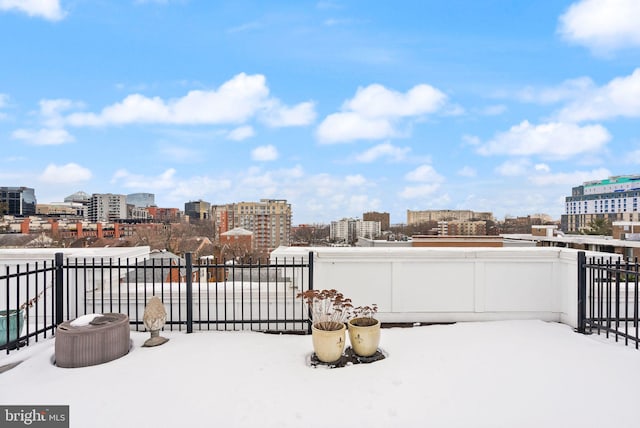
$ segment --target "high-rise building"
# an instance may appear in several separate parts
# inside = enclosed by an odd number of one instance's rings
[[[565,198],[565,214],[561,216],[561,229],[566,232],[578,232],[589,228],[592,221],[598,218],[606,218],[609,222],[620,221],[640,221],[640,216],[638,208],[638,201],[640,197],[640,175],[611,176],[607,179],[585,182],[581,185],[572,188],[572,195]]]
[[[375,221],[380,222],[381,230],[384,231],[388,231],[390,228],[390,217],[389,213],[385,212],[368,212],[363,214],[363,221]]]
[[[150,207],[155,205],[155,194],[149,193],[135,193],[126,195],[126,200],[127,204],[134,205],[135,207],[142,208]]]
[[[88,220],[91,222],[110,222],[127,218],[127,212],[126,195],[114,194],[106,193],[108,194],[93,194],[90,199],[88,210]]]
[[[188,215],[190,220],[202,220],[209,219],[211,210],[211,203],[199,200],[197,201],[192,201],[185,203],[185,207],[184,212],[187,217]]]
[[[289,246],[291,236],[291,206],[286,200],[272,199],[261,199],[260,202],[241,202],[222,205],[212,205],[211,214],[216,224],[218,237],[222,234],[235,228],[240,227],[253,232],[255,249],[261,252],[268,253],[280,246]]]
[[[35,191],[33,188],[25,187],[0,187],[0,214],[4,214],[18,216],[26,216],[35,215],[37,202],[36,203]]]

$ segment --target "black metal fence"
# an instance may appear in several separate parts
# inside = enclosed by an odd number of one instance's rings
[[[585,252],[579,252],[578,257],[578,331],[582,333],[591,333],[604,334],[608,337],[613,336],[616,341],[624,340],[625,345],[633,344],[637,350],[640,346],[639,300],[638,296],[639,286],[640,265],[637,259],[625,261],[622,257],[598,256],[587,257]]]
[[[57,253],[54,260],[8,267],[0,275],[0,288],[5,290],[4,300],[0,296],[0,348],[9,351],[54,334],[56,326],[65,320],[92,313],[126,313],[134,330],[144,330],[143,320],[144,308],[151,297],[156,296],[161,299],[168,313],[165,329],[191,332],[195,330],[250,330],[309,333],[311,326],[307,310],[302,299],[297,298],[297,294],[313,288],[313,256],[310,252],[308,259],[277,259],[268,264],[261,263],[207,260],[194,263],[191,253],[183,258],[154,257],[147,259],[110,259],[64,258],[63,253]]]
[[[6,349],[7,354],[12,349],[27,344],[32,340],[37,341],[41,338],[46,338],[54,334],[56,325],[53,321],[58,315],[54,289],[54,285],[61,272],[61,257],[56,256],[55,260],[37,262],[18,265],[4,266],[4,272],[0,272],[0,290],[5,290],[0,299],[0,349]]]

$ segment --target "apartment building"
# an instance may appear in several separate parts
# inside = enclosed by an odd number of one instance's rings
[[[242,202],[219,205],[212,205],[211,210],[211,215],[216,225],[216,231],[219,237],[224,233],[238,227],[253,232],[254,246],[258,252],[269,253],[279,246],[289,246],[291,237],[291,219],[292,213],[291,206],[286,200],[274,199],[262,199],[258,202]]]
[[[335,241],[349,243],[355,243],[359,237],[363,237],[371,239],[379,237],[381,234],[381,223],[378,221],[365,221],[354,218],[344,218],[338,221],[332,221],[330,225],[330,239]]]
[[[363,214],[363,221],[375,221],[380,222],[380,226],[382,231],[388,231],[390,228],[390,214],[386,212],[367,212]]]
[[[88,220],[93,223],[98,222],[110,222],[127,218],[127,211],[126,196],[121,194],[114,194],[108,193],[106,194],[93,194],[90,199],[88,207]]]
[[[441,236],[483,236],[487,235],[487,226],[486,221],[459,221],[456,220],[452,221],[440,221],[437,223],[438,235]]]
[[[604,218],[612,223],[616,221],[636,222],[640,221],[640,213],[638,209],[638,201],[640,197],[640,175],[622,175],[609,177],[608,179],[585,182],[581,185],[572,188],[572,195],[565,198],[565,214],[561,216],[561,229],[566,232],[579,232],[589,228],[592,221],[599,218]]]

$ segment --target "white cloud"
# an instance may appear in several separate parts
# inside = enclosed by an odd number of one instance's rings
[[[250,167],[247,171],[243,171],[241,176],[238,181],[237,193],[241,193],[245,194],[247,198],[282,197],[283,194],[292,193],[297,193],[295,189],[297,185],[302,183],[301,178],[304,177],[304,171],[301,166],[297,165],[293,167],[275,170],[264,171],[259,167]]]
[[[147,188],[156,190],[171,189],[177,185],[175,178],[176,170],[172,168],[170,168],[157,176],[148,177],[143,175],[131,173],[125,169],[120,169],[115,172],[111,180],[112,185],[117,183],[120,185],[127,188],[138,188],[142,189]]]
[[[280,102],[274,102],[261,116],[262,121],[269,126],[274,127],[304,126],[313,123],[316,117],[315,107],[315,103],[311,102],[304,102],[292,107],[287,107],[280,104]]]
[[[52,21],[58,21],[64,18],[66,14],[62,9],[58,0],[0,0],[0,10],[11,11],[9,10],[14,10],[25,13],[30,16],[43,18]]]
[[[253,127],[249,126],[250,125],[246,125],[234,129],[227,134],[227,138],[231,140],[237,141],[241,141],[254,136],[255,134]]]
[[[345,185],[350,186],[348,187],[359,186],[363,186],[367,184],[367,181],[362,175],[358,174],[356,175],[350,175],[345,177]]]
[[[422,183],[414,186],[405,186],[398,196],[403,199],[411,199],[427,197],[433,194],[439,190],[444,179],[431,165],[422,165],[407,173],[404,178],[408,181]]]
[[[36,131],[24,129],[17,129],[12,134],[12,138],[19,140],[22,140],[31,144],[38,145],[56,145],[63,144],[75,141],[75,138],[70,133],[63,129],[41,129]]]
[[[80,107],[81,104],[72,100],[66,99],[44,99],[39,102],[41,114],[45,117],[58,116],[61,112],[73,107]]]
[[[245,173],[243,179],[237,187],[253,192],[249,197],[275,197],[288,199],[296,207],[295,214],[303,217],[322,218],[323,222],[346,216],[360,216],[364,209],[369,210],[378,208],[381,201],[370,193],[375,190],[376,184],[360,174],[341,176],[324,173],[306,176],[300,166],[291,169],[268,171],[263,172],[258,169]]]
[[[303,103],[293,107],[283,106],[277,99],[270,97],[265,77],[261,75],[248,75],[241,72],[215,90],[192,90],[180,98],[165,100],[159,97],[149,97],[139,94],[128,95],[122,101],[103,108],[100,113],[75,112],[66,117],[68,124],[75,126],[101,126],[140,123],[155,123],[197,125],[202,124],[241,124],[258,115],[272,126],[295,126],[306,124],[313,112],[313,103]]]
[[[186,200],[192,200],[202,198],[227,191],[231,188],[232,182],[230,179],[222,178],[214,178],[203,176],[194,176],[187,179],[180,179],[177,175],[177,170],[170,168],[155,176],[148,176],[132,173],[124,169],[118,170],[115,172],[111,180],[111,184],[131,189],[146,189],[152,191],[163,191],[163,193],[169,200],[173,200],[182,203]]]
[[[444,116],[461,116],[465,114],[466,110],[461,106],[457,104],[448,104],[440,113]]]
[[[409,172],[405,175],[405,179],[409,181],[418,182],[435,182],[439,183],[444,181],[444,177],[437,173],[437,171],[430,165],[422,165]]]
[[[368,195],[364,194],[357,195],[350,195],[346,203],[345,212],[350,213],[355,213],[358,218],[359,214],[368,211],[374,210],[378,210],[381,204],[380,199],[372,198]]]
[[[575,124],[558,122],[533,125],[524,120],[520,125],[515,125],[506,132],[498,133],[494,139],[479,147],[478,152],[483,155],[490,155],[501,154],[521,156],[540,155],[538,156],[560,159],[568,158],[577,155],[601,150],[611,139],[609,132],[600,125],[579,126]]]
[[[408,186],[403,189],[399,194],[400,198],[407,199],[424,198],[432,195],[438,191],[440,187],[440,183],[435,183],[433,184],[428,184],[417,186]]]
[[[551,168],[546,164],[536,164],[535,166],[534,164],[534,169],[537,171],[545,172],[547,173],[551,171]]]
[[[512,159],[506,161],[496,168],[495,172],[502,176],[512,177],[526,175],[530,171],[531,167],[531,163],[526,159]]]
[[[595,87],[593,80],[587,77],[580,77],[566,80],[559,85],[554,87],[539,88],[527,87],[521,90],[516,94],[516,98],[524,102],[530,102],[542,104],[550,104],[578,98],[584,96],[584,94],[592,91]]]
[[[384,118],[417,116],[434,112],[441,108],[446,100],[446,96],[440,91],[429,85],[423,84],[416,85],[404,94],[396,91],[390,90],[379,84],[373,84],[363,88],[358,88],[354,98],[343,103],[343,111],[352,111],[366,117],[373,118],[380,117]]]
[[[321,143],[329,144],[333,143],[348,142],[360,139],[365,139],[372,140],[393,137],[395,132],[389,120],[378,118],[367,118],[353,112],[347,112],[343,113],[335,113],[327,116],[319,126],[316,134]]]
[[[177,162],[185,162],[192,161],[201,160],[201,155],[195,150],[173,144],[163,144],[159,149],[159,153],[167,158]]]
[[[66,99],[44,99],[39,102],[40,110],[40,114],[45,125],[50,128],[62,128],[64,125],[64,119],[62,115],[63,112],[73,108],[79,108],[83,106],[82,103]]]
[[[92,176],[92,174],[90,170],[74,163],[69,163],[65,165],[59,165],[51,164],[47,166],[39,178],[41,180],[50,184],[54,183],[59,184],[77,183],[89,180]]]
[[[319,126],[316,134],[321,143],[331,143],[348,142],[361,139],[380,139],[392,137],[400,133],[394,128],[401,119],[418,118],[441,109],[446,103],[447,96],[437,89],[425,84],[416,85],[405,93],[390,90],[379,84],[373,84],[363,88],[359,88],[353,98],[344,102],[340,112],[328,115]]]
[[[464,166],[464,167],[457,171],[457,174],[464,177],[469,177],[471,178],[477,176],[477,172],[475,168],[468,166]]]
[[[560,120],[577,122],[591,120],[600,120],[618,117],[640,117],[640,68],[636,68],[631,75],[617,78],[612,80],[604,86],[587,91],[583,91],[581,96],[563,108],[558,115]]]
[[[279,155],[276,147],[272,145],[263,146],[257,147],[251,152],[251,156],[252,160],[257,161],[273,161],[278,159]]]
[[[468,145],[477,146],[481,145],[481,140],[479,137],[471,135],[463,135],[462,138],[463,142]]]
[[[175,180],[175,185],[171,187],[167,197],[182,204],[186,200],[204,199],[210,196],[219,194],[223,197],[227,197],[227,192],[232,186],[232,181],[228,179],[216,179],[204,176],[195,176],[185,180]]]
[[[569,8],[559,19],[559,32],[564,39],[570,42],[588,47],[597,54],[606,54],[619,49],[640,46],[640,26],[637,21],[640,16],[640,3],[636,0],[581,0],[573,4]]]
[[[538,186],[560,185],[565,186],[574,186],[578,183],[594,180],[601,180],[611,176],[611,172],[605,168],[601,168],[590,171],[578,171],[570,173],[564,173],[546,174],[534,175],[530,177],[529,181]]]
[[[405,159],[407,155],[412,149],[408,147],[396,147],[389,143],[384,143],[375,146],[356,156],[356,161],[364,163],[368,163],[373,162],[383,157],[386,157],[393,161],[401,161]]]

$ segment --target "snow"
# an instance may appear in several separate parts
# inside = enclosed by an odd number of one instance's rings
[[[83,315],[77,318],[70,322],[70,325],[76,327],[86,326],[90,324],[96,317],[102,316],[102,314],[98,314],[92,313],[94,314],[89,314]]]
[[[141,348],[149,333],[131,332],[133,347],[128,355],[103,365],[66,370],[53,366],[54,339],[48,339],[0,358],[0,366],[22,360],[22,364],[0,374],[0,402],[6,405],[15,404],[70,405],[71,427],[297,427],[485,427],[490,428],[609,427],[623,428],[640,426],[635,410],[640,399],[640,351],[595,335],[587,336],[575,333],[568,325],[539,321],[497,321],[382,329],[381,347],[389,356],[382,361],[334,369],[309,367],[306,363],[311,349],[311,336],[266,334],[255,332],[162,332],[170,341],[159,347]]]

